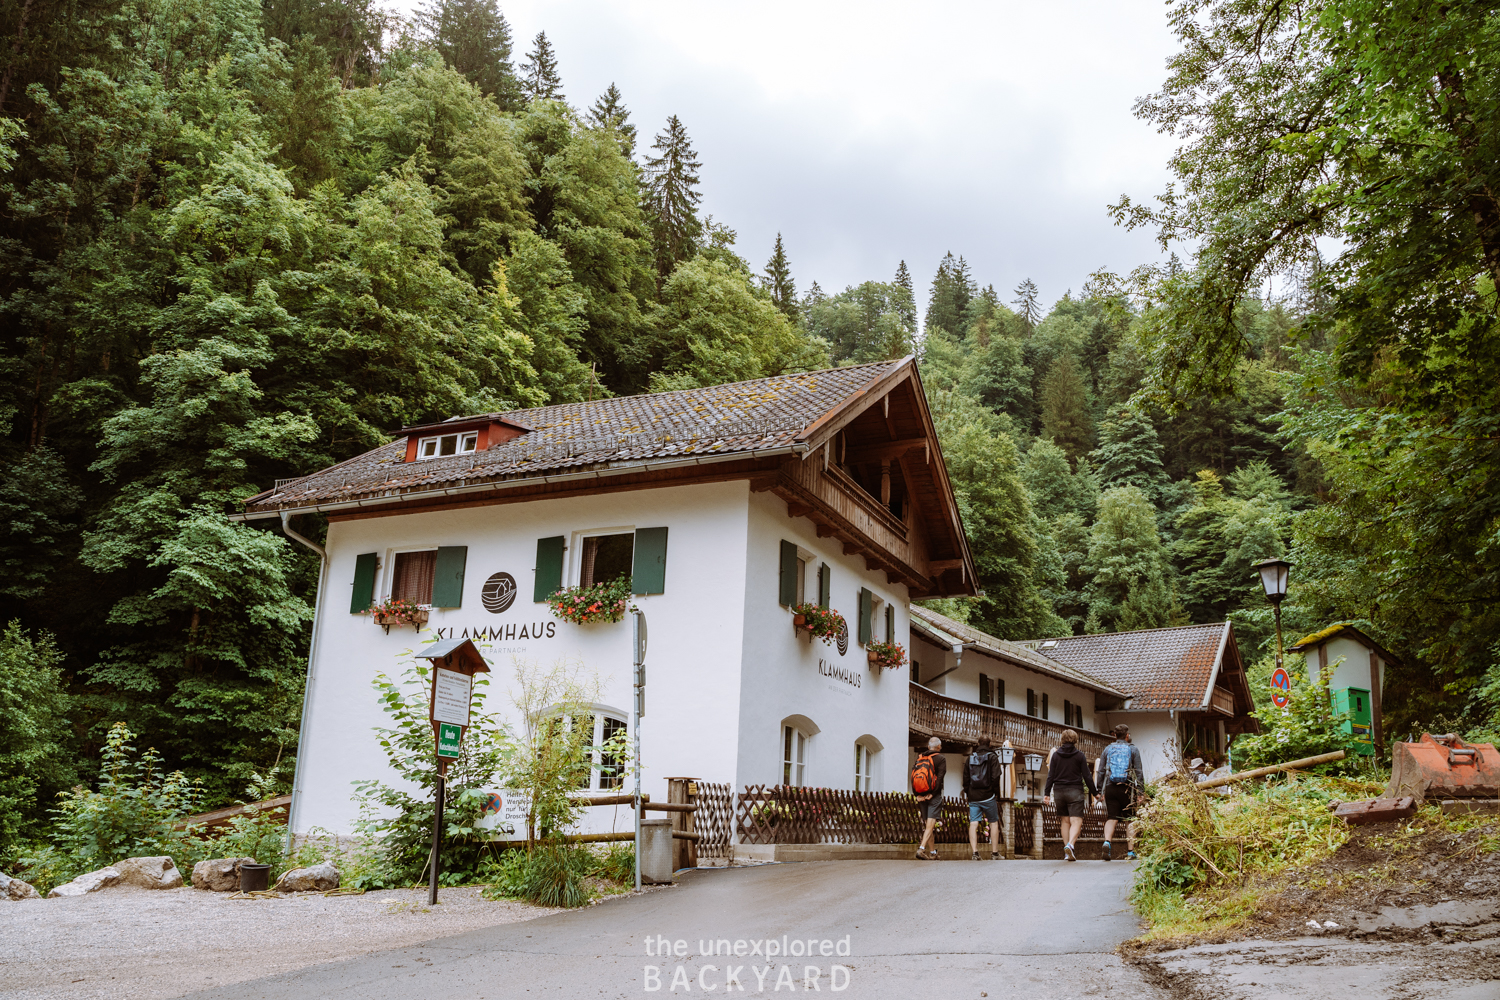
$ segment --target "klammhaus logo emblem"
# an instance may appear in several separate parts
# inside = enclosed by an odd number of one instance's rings
[[[481,599],[484,606],[490,613],[501,614],[510,608],[516,597],[517,585],[513,576],[506,572],[497,572],[487,579],[482,589]]]

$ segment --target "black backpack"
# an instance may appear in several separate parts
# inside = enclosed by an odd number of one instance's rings
[[[992,750],[988,750],[982,753],[976,751],[970,755],[966,764],[966,775],[969,787],[982,789],[996,787],[998,783],[995,772],[996,756]]]

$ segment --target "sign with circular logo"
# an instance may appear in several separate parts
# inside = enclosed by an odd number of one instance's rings
[[[1284,708],[1289,704],[1290,680],[1285,668],[1277,667],[1271,676],[1270,683],[1272,700],[1274,705],[1279,708]]]
[[[841,656],[847,654],[849,645],[849,634],[846,621],[841,621],[839,632],[837,633],[836,640],[837,648]]]
[[[482,589],[481,598],[484,607],[491,613],[500,614],[510,608],[516,597],[517,585],[513,576],[506,572],[497,572],[487,579]]]

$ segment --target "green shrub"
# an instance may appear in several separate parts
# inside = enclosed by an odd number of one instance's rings
[[[610,845],[597,855],[592,873],[598,876],[621,885],[634,886],[634,871],[635,853],[633,844],[618,843]]]
[[[482,894],[487,898],[519,898],[542,906],[570,908],[583,905],[589,901],[591,893],[586,878],[595,872],[599,862],[594,853],[586,848],[567,844],[543,843],[528,851],[518,848],[507,850],[485,869],[491,884]]]
[[[380,673],[373,682],[382,707],[394,725],[376,731],[393,769],[421,791],[417,794],[372,779],[353,782],[363,804],[356,828],[366,839],[365,851],[346,884],[359,888],[381,888],[411,885],[423,879],[428,864],[435,813],[435,792],[438,773],[428,712],[429,667],[412,663],[399,683]],[[441,885],[454,886],[479,880],[483,862],[494,855],[489,832],[478,827],[508,737],[505,729],[494,717],[483,713],[489,678],[475,675],[471,711],[472,723],[464,737],[461,756],[450,763],[446,773]]]
[[[48,634],[32,638],[14,620],[0,634],[0,742],[0,867],[15,857],[25,843],[40,838],[46,825],[47,802],[76,781],[67,712],[70,702],[58,664],[63,658]]]
[[[170,855],[182,870],[208,856],[209,842],[198,838],[198,828],[179,827],[184,817],[200,809],[201,789],[180,772],[160,773],[160,756],[150,747],[132,761],[134,735],[124,723],[117,723],[109,730],[102,754],[102,766],[97,791],[79,787],[61,795],[59,805],[53,809],[52,845],[21,858],[22,876],[40,891],[128,857]]]

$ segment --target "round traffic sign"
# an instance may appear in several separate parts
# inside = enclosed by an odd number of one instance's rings
[[[1274,670],[1270,680],[1272,701],[1277,708],[1284,708],[1289,704],[1290,680],[1289,676],[1284,668],[1279,667]]]

